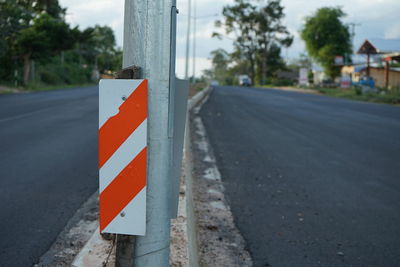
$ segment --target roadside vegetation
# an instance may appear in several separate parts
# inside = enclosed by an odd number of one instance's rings
[[[353,100],[365,101],[377,103],[382,103],[389,104],[400,105],[400,88],[394,89],[381,89],[377,92],[362,93],[360,88],[354,87],[348,89],[334,88],[320,88],[316,87],[316,88],[311,87],[310,90],[315,90],[321,93],[321,94],[329,96],[345,98]]]
[[[189,97],[191,97],[195,95],[197,93],[205,89],[208,85],[208,83],[206,81],[198,79],[195,80],[197,81],[193,81],[190,85],[189,90]]]
[[[66,9],[60,6],[58,0],[2,0],[0,4],[0,33],[2,37],[0,41],[0,87],[21,90],[48,90],[80,85],[93,84],[98,80],[100,74],[110,74],[121,67],[122,57],[122,50],[116,46],[114,32],[110,27],[98,25],[81,30],[78,26],[72,28],[65,20]],[[8,90],[0,90],[6,92]]]
[[[361,86],[344,89],[339,88],[338,76],[340,77],[343,64],[335,64],[335,58],[342,57],[345,64],[351,64],[353,51],[352,42],[352,35],[348,24],[344,23],[343,19],[347,14],[339,7],[323,7],[316,10],[306,18],[299,32],[300,36],[305,43],[306,51],[300,54],[298,58],[285,61],[282,57],[282,49],[288,47],[292,44],[293,38],[283,23],[284,9],[280,0],[268,0],[264,1],[248,0],[234,0],[232,4],[225,6],[222,11],[223,19],[215,22],[216,26],[222,30],[213,34],[213,37],[222,39],[226,38],[232,40],[234,47],[233,52],[228,52],[222,48],[211,51],[211,69],[204,71],[203,78],[216,84],[223,85],[239,85],[239,76],[246,73],[251,79],[251,85],[256,87],[273,88],[323,94],[323,95],[370,102],[400,105],[400,89],[375,88],[362,91]],[[306,69],[308,73],[308,82],[309,86],[299,85],[299,75],[300,69]],[[315,64],[322,68],[326,78],[318,83],[313,71]],[[393,63],[392,67],[398,66]]]
[[[266,88],[283,89],[285,90],[296,91],[304,93],[316,93],[327,96],[334,97],[344,98],[352,100],[389,104],[396,105],[400,105],[400,88],[395,88],[389,89],[385,88],[381,88],[376,92],[362,93],[361,88],[354,86],[346,89],[337,87],[327,88],[315,86],[303,87],[304,86],[287,85],[268,84],[261,87]]]
[[[301,38],[304,40],[308,54],[314,61],[322,66],[326,75],[333,80],[340,75],[341,66],[335,65],[334,62],[335,57],[340,56],[345,57],[345,60],[350,61],[350,56],[352,52],[351,36],[348,25],[344,24],[341,19],[346,15],[341,8],[324,7],[319,9],[313,14],[305,19],[305,24],[300,33]]]

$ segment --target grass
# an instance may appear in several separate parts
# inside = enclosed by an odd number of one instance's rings
[[[92,86],[96,85],[96,83],[92,83],[74,84],[70,84],[48,85],[41,83],[31,83],[25,88],[23,89],[26,91],[45,91],[63,89],[68,88],[83,87],[88,86]]]
[[[0,94],[7,94],[19,92],[29,92],[46,91],[63,89],[70,88],[83,87],[88,86],[92,86],[96,85],[96,83],[92,83],[74,84],[67,84],[49,85],[42,83],[30,83],[25,87],[19,87],[17,88],[6,85],[3,88],[3,90],[0,90]],[[1,84],[0,87],[2,87]]]
[[[206,83],[196,83],[194,84],[190,84],[189,89],[189,97],[193,96],[198,92],[203,90],[207,85]]]
[[[343,98],[354,100],[364,101],[378,103],[383,103],[387,104],[400,105],[400,89],[394,89],[390,90],[382,89],[375,93],[368,93],[362,94],[360,90],[355,88],[346,89],[336,88],[311,88],[317,91],[324,95]]]

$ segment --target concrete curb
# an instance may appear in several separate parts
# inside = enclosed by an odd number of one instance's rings
[[[114,266],[115,258],[114,260],[115,248],[113,242],[107,241],[103,239],[99,233],[100,231],[98,227],[92,236],[81,250],[74,260],[72,264],[73,267],[86,266],[101,266],[108,267]]]
[[[225,191],[224,183],[219,169],[217,163],[215,152],[212,146],[205,126],[202,119],[210,115],[208,112],[201,113],[202,106],[198,105],[193,110],[191,117],[191,144],[192,160],[195,167],[192,171],[194,184],[193,188],[193,196],[197,222],[198,252],[201,266],[253,266],[250,254],[246,249],[246,243],[235,223],[230,204],[224,193]]]
[[[188,113],[186,123],[184,146],[184,153],[185,155],[183,164],[184,168],[183,167],[184,176],[186,180],[186,199],[187,221],[188,249],[189,262],[189,266],[195,267],[199,266],[198,245],[197,238],[197,226],[195,214],[194,210],[193,189],[193,179],[192,174],[193,170],[192,161],[192,152],[190,136],[190,122],[189,124],[190,111],[196,106],[205,102],[212,89],[211,87],[207,87],[205,90],[201,91],[195,95],[189,100],[188,105]]]
[[[200,101],[204,99],[205,97],[209,95],[209,94],[212,90],[212,87],[207,87],[207,88],[199,92],[192,97],[188,100],[188,111],[189,111],[195,106],[200,103]]]
[[[192,189],[192,163],[189,116],[191,110],[197,105],[206,101],[209,94],[212,90],[209,86],[192,97],[188,101],[188,114],[186,120],[186,124],[184,144],[184,155],[182,167],[183,171],[182,175],[184,180],[181,189],[183,188],[183,195],[179,198],[180,205],[177,222],[180,216],[183,219],[175,224],[182,230],[184,237],[176,239],[186,243],[186,248],[177,250],[186,250],[178,256],[189,258],[178,263],[174,263],[175,258],[169,263],[173,266],[182,266],[199,267],[199,261],[197,239],[197,232]],[[80,251],[73,261],[72,266],[77,267],[108,266],[113,266],[114,262],[114,256],[115,248],[112,243],[112,241],[108,241],[101,238],[98,230],[96,230],[88,241]],[[171,231],[171,239],[174,238],[174,231]]]

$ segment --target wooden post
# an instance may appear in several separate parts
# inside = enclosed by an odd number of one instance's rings
[[[115,267],[129,267],[134,266],[133,264],[133,260],[132,256],[134,251],[135,243],[135,236],[117,234],[116,237],[116,250]]]
[[[115,78],[118,79],[141,79],[141,75],[140,68],[136,66],[130,66],[119,71],[115,74]]]
[[[389,84],[389,75],[390,71],[389,60],[385,60],[385,87],[388,88]]]

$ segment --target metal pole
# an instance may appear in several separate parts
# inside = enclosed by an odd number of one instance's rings
[[[195,64],[196,60],[196,31],[197,15],[196,4],[197,6],[196,0],[193,0],[193,20],[193,52],[192,50],[193,56],[193,79],[192,83],[195,83],[195,79],[196,73],[195,74],[196,66]]]
[[[123,67],[134,65],[141,67],[142,77],[148,79],[149,88],[148,95],[149,100],[148,107],[148,139],[147,194],[146,235],[136,237],[133,255],[133,266],[137,267],[164,266],[169,266],[170,222],[170,216],[169,197],[171,189],[169,176],[172,151],[168,129],[169,120],[168,115],[170,106],[171,74],[175,74],[175,70],[171,68],[175,60],[174,47],[174,33],[172,25],[176,15],[176,7],[175,0],[125,0]]]
[[[190,41],[190,36],[191,18],[191,0],[188,0],[188,19],[187,32],[186,49],[186,53],[185,70],[185,79],[188,79],[189,71],[189,59]]]

